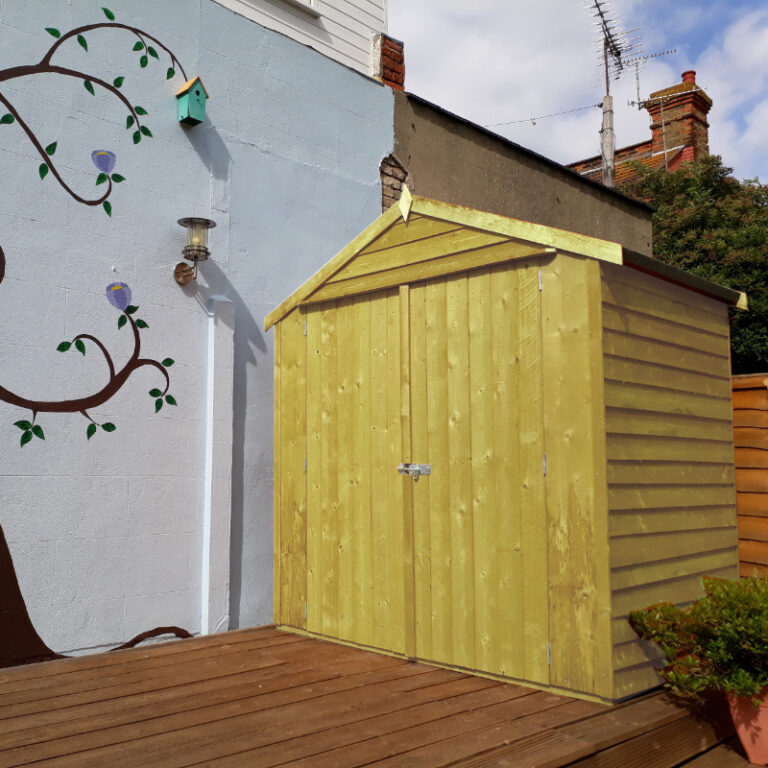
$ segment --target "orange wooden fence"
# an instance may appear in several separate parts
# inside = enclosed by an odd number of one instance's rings
[[[762,575],[768,570],[768,373],[733,376],[733,402],[737,500],[741,576],[752,575],[755,570]]]

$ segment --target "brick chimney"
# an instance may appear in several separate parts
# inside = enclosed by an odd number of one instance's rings
[[[372,43],[372,76],[395,90],[403,91],[405,75],[404,54],[404,43],[379,32],[379,34],[374,35]]]
[[[707,115],[713,102],[695,82],[695,71],[688,70],[682,74],[682,82],[674,86],[652,93],[644,105],[650,114],[652,121],[652,154],[663,152],[665,148],[668,152],[683,148],[683,160],[694,160],[709,154]]]

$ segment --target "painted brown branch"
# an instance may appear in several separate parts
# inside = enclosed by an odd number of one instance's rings
[[[134,349],[130,359],[121,370],[111,375],[108,383],[99,391],[89,396],[70,400],[50,401],[33,400],[19,395],[5,388],[0,385],[0,400],[16,406],[38,412],[73,413],[86,411],[101,406],[115,395],[138,368],[149,365],[162,370],[166,381],[166,392],[168,388],[169,378],[167,371],[161,364],[153,360],[140,358],[140,338],[139,331],[132,317],[126,314],[132,328],[134,336]]]
[[[166,394],[170,386],[170,378],[168,372],[162,364],[152,359],[141,359],[137,361],[135,368],[138,368],[142,366],[151,366],[157,368],[164,376],[166,383],[165,389],[163,390],[162,395]]]
[[[110,379],[114,378],[115,374],[115,368],[111,357],[108,351],[102,342],[95,337],[89,334],[79,334],[73,340],[88,340],[94,343],[102,352],[109,368],[110,375]]]
[[[50,48],[38,65],[48,65],[57,49],[66,41],[81,34],[98,29],[107,28],[113,28],[126,30],[136,35],[142,39],[145,38],[153,42],[169,56],[171,63],[177,67],[186,81],[188,79],[182,66],[173,53],[161,42],[158,39],[138,28],[114,22],[105,22],[82,26],[72,30],[62,35]],[[2,78],[2,72],[0,72],[0,81]]]
[[[4,105],[13,116],[27,136],[41,157],[48,166],[52,174],[58,181],[61,186],[77,201],[83,204],[91,206],[96,206],[102,204],[110,196],[112,189],[112,180],[108,178],[108,185],[104,195],[95,200],[91,200],[84,198],[76,193],[64,180],[50,157],[42,146],[32,130],[21,117],[11,102],[6,99],[4,95],[0,92],[0,103]]]
[[[5,275],[5,268],[6,264],[5,255],[1,246],[0,248],[0,284],[3,280]]]

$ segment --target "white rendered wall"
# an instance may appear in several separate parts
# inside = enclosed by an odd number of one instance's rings
[[[119,366],[131,353],[129,329],[117,330],[118,311],[105,300],[104,286],[118,280],[129,284],[148,328],[142,331],[142,357],[173,358],[170,391],[179,403],[155,413],[149,390],[159,385],[157,372],[148,367],[137,370],[115,397],[91,415],[98,421],[114,421],[118,430],[86,439],[87,420],[79,414],[39,414],[46,435],[20,448],[16,422],[30,413],[0,401],[0,517],[32,620],[46,643],[59,653],[113,645],[158,624],[176,624],[198,633],[272,621],[272,336],[263,333],[263,316],[377,216],[380,209],[378,164],[392,147],[392,95],[386,88],[287,38],[207,0],[136,0],[108,4],[119,22],[139,27],[166,43],[191,75],[199,73],[211,95],[206,123],[190,129],[177,124],[175,97],[182,76],[166,81],[166,60],[139,68],[131,34],[111,29],[87,33],[88,53],[72,41],[56,55],[60,65],[94,72],[108,82],[124,74],[123,93],[150,112],[146,119],[154,136],[135,146],[125,128],[126,108],[99,90],[92,97],[77,80],[48,74],[0,83],[0,88],[46,143],[57,140],[56,162],[70,185],[83,196],[98,192],[90,151],[103,148],[117,154],[115,170],[127,178],[111,194],[112,214],[74,202],[51,176],[38,178],[39,159],[17,124],[0,126],[0,244],[7,257],[7,273],[0,287],[0,385],[29,397],[63,399],[93,392],[107,380],[106,364],[97,351],[58,353],[55,346],[81,332],[99,337]],[[38,61],[53,40],[43,27],[62,30],[105,20],[98,4],[79,0],[56,4],[40,0],[0,0],[0,69]],[[171,278],[185,238],[175,219],[200,214],[218,222],[211,235],[212,260],[201,266],[199,280],[182,289]]]
[[[226,7],[315,49],[327,56],[365,74],[371,74],[371,42],[373,35],[387,31],[387,0],[215,0]]]

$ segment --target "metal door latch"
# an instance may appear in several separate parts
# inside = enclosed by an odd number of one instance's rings
[[[398,466],[398,472],[401,474],[408,474],[416,481],[418,481],[420,475],[431,475],[431,464],[426,464],[402,463]]]

